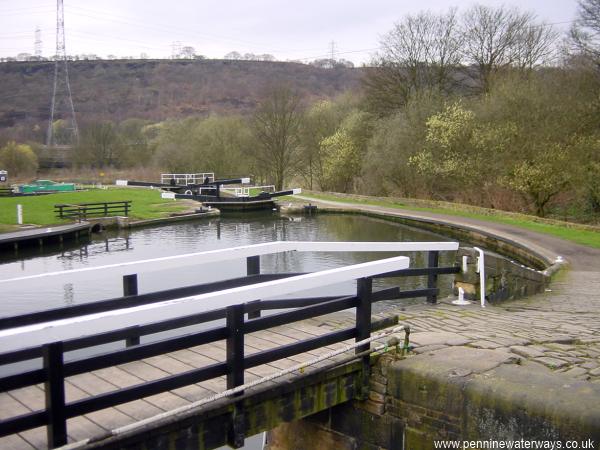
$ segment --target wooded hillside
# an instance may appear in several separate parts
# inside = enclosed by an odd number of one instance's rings
[[[215,113],[247,113],[254,109],[268,87],[273,84],[289,83],[309,102],[319,98],[332,98],[345,91],[359,89],[361,70],[345,68],[325,69],[297,63],[223,60],[100,60],[96,61],[72,61],[69,66],[72,93],[79,124],[108,120],[119,122],[129,118],[139,118],[154,121]],[[49,115],[54,69],[54,62],[9,62],[0,64],[0,134],[6,139],[43,141]]]

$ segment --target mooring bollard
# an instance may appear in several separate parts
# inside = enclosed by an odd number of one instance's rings
[[[17,223],[18,225],[22,225],[23,223],[23,208],[21,204],[17,204]]]

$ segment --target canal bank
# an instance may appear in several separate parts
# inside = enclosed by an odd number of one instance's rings
[[[413,450],[440,448],[440,441],[480,441],[492,446],[501,441],[547,443],[560,441],[563,449],[568,441],[577,441],[580,448],[600,448],[600,350],[600,250],[571,243],[554,237],[507,225],[438,214],[303,198],[324,211],[342,211],[381,216],[413,223],[426,223],[499,237],[502,242],[511,242],[521,249],[529,249],[538,261],[545,259],[548,265],[554,265],[559,257],[568,263],[568,269],[556,274],[547,292],[524,299],[481,308],[477,303],[462,308],[454,305],[448,299],[435,305],[411,305],[395,310],[401,320],[411,326],[412,355],[406,359],[382,361],[371,374],[371,391],[368,400],[337,407],[325,415],[285,425],[271,432],[269,449],[312,448],[318,441],[331,443],[330,448],[403,448]],[[511,448],[506,446],[484,447],[480,444],[477,448]],[[592,439],[593,447],[582,447]],[[512,448],[547,448],[530,446]]]
[[[329,448],[432,448],[434,439],[459,439],[472,436],[482,439],[513,439],[523,436],[529,439],[573,437],[573,432],[593,436],[597,427],[597,361],[598,313],[592,310],[598,303],[592,298],[592,306],[581,302],[577,295],[587,296],[594,287],[582,282],[583,290],[576,292],[566,291],[561,298],[558,286],[565,280],[559,277],[551,287],[552,291],[525,301],[507,303],[482,310],[475,304],[463,310],[449,304],[414,306],[398,305],[385,313],[394,312],[411,325],[414,354],[404,361],[382,360],[372,373],[370,394],[367,401],[355,403],[347,409],[337,407],[322,416],[311,418],[308,429],[316,432],[302,432],[303,436],[321,436],[328,431],[338,438],[345,437],[347,446],[335,441],[321,440],[310,445],[292,445],[288,448],[323,448],[323,442],[333,442]],[[374,227],[386,221],[358,217],[341,216],[341,224],[334,239],[367,240],[370,236],[386,237]],[[295,221],[284,218],[269,228],[259,227],[264,238],[283,239],[332,238],[320,234],[325,225],[314,230],[294,228],[310,220]],[[301,325],[317,332],[339,329],[343,324],[337,317],[316,319]],[[155,230],[147,229],[147,239],[154,251],[159,242],[171,247],[171,238],[161,226]],[[236,224],[230,234],[237,239],[247,231],[248,224]],[[188,245],[204,241],[197,228],[190,231]],[[286,258],[271,260],[273,269],[285,267]],[[207,232],[220,236],[217,225]],[[324,214],[319,219],[331,219],[336,215]],[[357,232],[349,237],[348,228],[354,222],[352,230]],[[394,230],[395,240],[403,240]],[[547,249],[551,261],[555,253]],[[141,280],[144,287],[152,280]],[[384,215],[371,211],[369,216]],[[288,429],[286,436],[296,436]],[[195,281],[201,273],[194,272]]]

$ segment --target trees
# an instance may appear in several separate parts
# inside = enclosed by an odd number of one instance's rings
[[[250,124],[257,145],[254,155],[257,170],[265,174],[268,179],[275,185],[277,189],[282,189],[286,181],[291,174],[295,173],[301,160],[299,140],[302,115],[302,111],[300,103],[300,95],[288,86],[278,85],[269,89],[253,115]]]
[[[428,98],[420,101],[410,101],[406,106],[391,116],[379,119],[374,125],[373,135],[368,143],[366,156],[363,161],[363,184],[368,193],[378,195],[391,193],[402,196],[411,197],[422,195],[429,193],[424,178],[415,171],[413,166],[409,166],[408,161],[421,147],[426,135],[426,128],[425,123],[428,117],[438,112],[440,105],[439,99]]]
[[[536,23],[533,15],[514,8],[475,5],[459,16],[454,8],[442,14],[427,12],[406,16],[380,40],[382,49],[364,78],[364,84],[368,109],[380,116],[389,115],[402,108],[412,98],[423,98],[428,95],[447,95],[473,87],[489,93],[493,78],[499,72],[507,68],[528,71],[552,57],[557,34],[550,26]]]
[[[576,52],[589,57],[596,63],[600,65],[600,0],[579,0],[578,18],[571,28],[570,33],[570,40]]]
[[[30,146],[23,144],[18,144],[14,141],[9,141],[4,147],[0,148],[0,166],[3,170],[7,170],[11,176],[30,176],[36,173],[38,166],[38,161],[36,156]]]
[[[382,51],[377,55],[374,67],[370,69],[364,79],[367,103],[370,110],[380,115],[386,115],[398,110],[412,98],[421,96],[431,90],[437,93],[449,93],[455,84],[453,73],[460,62],[460,52],[461,40],[458,30],[456,10],[452,9],[446,13],[437,15],[430,12],[422,12],[416,15],[408,15],[380,40]]]
[[[344,120],[335,133],[325,138],[320,142],[322,162],[322,176],[320,183],[321,189],[340,192],[347,192],[358,186],[357,179],[360,174],[368,140],[372,133],[372,123],[370,114],[363,111],[353,110]]]
[[[149,165],[152,158],[152,152],[149,143],[148,135],[145,133],[146,127],[150,125],[150,122],[142,119],[130,118],[118,124],[117,131],[121,144],[121,149],[119,161],[120,165],[124,167],[145,166]]]
[[[479,145],[478,137],[483,133],[478,128],[475,112],[465,107],[460,101],[449,105],[441,111],[430,116],[426,121],[426,129],[425,140],[419,150],[408,161],[426,181],[431,191],[441,198],[451,199],[462,191],[462,200],[466,195],[465,189],[477,185],[481,187],[485,177],[490,176],[483,170],[487,155],[486,148]]]
[[[235,116],[222,116],[212,115],[202,121],[195,127],[192,141],[195,148],[194,157],[206,168],[202,170],[213,172],[222,176],[244,176],[249,173],[250,165],[248,150],[250,146],[251,136],[250,130],[242,118]]]
[[[220,177],[247,174],[250,166],[246,152],[250,145],[250,131],[242,119],[236,116],[227,117],[212,115],[207,118],[192,118],[162,123],[159,127],[154,128],[156,135],[152,140],[151,145],[155,147],[154,163],[164,171],[189,173],[194,172],[214,172]]]
[[[191,46],[183,46],[181,50],[180,57],[187,59],[194,59],[194,58],[196,54],[195,48]]]
[[[303,117],[300,133],[301,156],[302,162],[299,171],[309,189],[319,186],[320,189],[325,189],[325,181],[323,169],[324,155],[321,143],[326,137],[333,135],[344,120],[357,105],[359,101],[351,94],[347,94],[332,101],[328,100],[321,100],[316,102],[308,108]]]
[[[233,52],[230,52],[225,55],[224,54],[224,59],[235,60],[239,60],[243,59],[243,57],[240,53],[236,51],[231,51]]]
[[[472,65],[476,68],[480,88],[485,92],[489,92],[494,75],[504,68],[514,67],[525,69],[530,69],[549,57],[553,49],[553,45],[558,36],[552,28],[546,25],[534,23],[534,16],[530,13],[522,12],[515,8],[509,8],[502,6],[495,8],[483,5],[475,5],[465,12],[462,17],[462,57],[465,62]]]
[[[533,203],[536,215],[540,217],[546,217],[546,208],[551,199],[561,192],[571,182],[572,172],[564,169],[569,166],[568,151],[559,144],[555,143],[534,153],[533,158],[516,162],[510,172],[500,180],[504,184],[522,194]]]
[[[122,142],[118,133],[117,128],[113,122],[107,121],[89,124],[88,126],[82,128],[80,141],[77,147],[75,159],[76,164],[100,168],[103,167],[114,167],[119,165],[122,149]]]

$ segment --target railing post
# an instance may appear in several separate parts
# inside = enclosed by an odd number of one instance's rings
[[[439,260],[439,251],[428,251],[428,268],[437,268]],[[437,289],[437,281],[438,275],[433,273],[429,273],[427,280],[427,289]],[[433,304],[437,303],[437,294],[431,294],[427,296],[427,302]]]
[[[228,368],[227,379],[227,389],[231,389],[244,384],[244,305],[242,304],[228,306],[226,312],[226,326],[229,332],[226,344],[226,355]],[[233,406],[231,421],[231,425],[228,431],[227,441],[229,446],[233,448],[240,448],[244,446],[245,438],[245,423],[244,410],[242,402],[236,402]],[[244,392],[240,392],[235,395],[240,396]]]
[[[247,307],[251,307],[253,309],[249,311],[248,310],[247,316],[249,320],[252,319],[260,318],[261,317],[260,300],[255,300],[247,303],[246,302]]]
[[[259,275],[260,273],[260,256],[258,255],[254,255],[256,256],[251,256],[246,258],[247,274],[248,276],[255,275]]]
[[[358,304],[356,310],[356,327],[357,335],[355,340],[358,341],[368,338],[370,336],[371,314],[372,279],[373,278],[361,278],[357,280],[357,292]],[[356,348],[355,353],[357,354],[369,349],[370,345],[366,344]]]
[[[226,326],[228,330],[228,336],[226,344],[226,353],[228,369],[227,378],[227,390],[244,384],[244,332],[243,328],[244,320],[244,304],[228,305],[226,312]]]
[[[138,295],[138,281],[137,274],[132,274],[128,275],[123,275],[123,293],[124,297]],[[137,336],[131,336],[126,339],[126,347],[128,347],[140,344],[140,337],[136,335]]]
[[[63,359],[63,342],[54,342],[43,346],[43,364],[46,377],[45,384],[45,400],[48,417],[47,434],[48,446],[52,448],[62,446],[67,444],[67,439],[65,397]]]
[[[357,342],[370,337],[371,319],[372,278],[361,278],[357,280],[357,293],[358,303],[356,309],[356,331],[357,335],[355,339]],[[362,380],[359,392],[358,397],[362,399],[366,399],[368,395],[368,391],[370,371],[370,355],[362,356]],[[357,354],[369,350],[370,344],[367,343],[356,348],[355,353]]]

